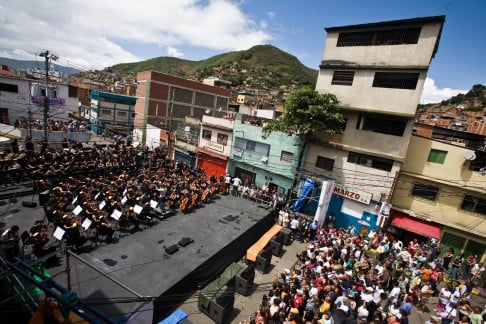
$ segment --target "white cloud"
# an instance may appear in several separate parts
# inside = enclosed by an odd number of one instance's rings
[[[171,57],[175,57],[179,58],[185,55],[176,48],[171,46],[168,46],[167,49],[167,55]]]
[[[269,13],[267,14],[270,19],[275,19],[276,15],[274,12],[270,11],[271,12],[267,12]]]
[[[2,40],[0,44],[0,52],[11,58],[26,59],[26,53],[32,54],[47,49],[54,52],[64,59],[87,68],[101,68],[119,63],[137,61],[148,58],[140,48],[157,48],[164,47],[176,55],[183,54],[173,49],[196,47],[218,51],[241,50],[255,45],[268,43],[273,37],[265,30],[265,24],[261,25],[245,14],[239,6],[229,0],[211,0],[207,1],[193,0],[133,0],[103,1],[67,0],[66,1],[42,0],[33,6],[31,0],[0,0],[0,21],[2,25]]]
[[[425,81],[424,86],[420,100],[420,104],[436,103],[440,103],[441,101],[449,99],[454,96],[460,93],[464,93],[464,94],[468,92],[468,90],[457,90],[449,88],[445,88],[441,89],[437,88],[433,79],[427,77]]]

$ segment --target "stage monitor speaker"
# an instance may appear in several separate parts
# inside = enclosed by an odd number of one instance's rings
[[[165,248],[165,252],[170,255],[171,255],[177,252],[179,249],[178,245],[175,244]]]
[[[236,292],[243,296],[247,296],[250,295],[252,290],[254,286],[255,268],[255,264],[253,264],[248,266],[248,267],[241,270],[236,274],[234,279]]]
[[[191,238],[185,237],[183,238],[178,242],[179,246],[184,247],[190,244],[191,243],[192,243],[195,241]]]
[[[272,253],[272,248],[270,247],[266,247],[265,249],[260,252],[257,256],[256,261],[256,269],[262,273],[265,273],[271,263]]]
[[[232,315],[235,298],[234,293],[234,289],[229,287],[224,290],[219,292],[211,299],[209,307],[209,317],[217,323],[220,324],[225,323],[230,315]]]
[[[21,202],[22,206],[26,207],[33,208],[37,207],[37,203],[32,201],[23,201]]]
[[[292,232],[291,229],[287,228],[283,228],[278,235],[282,237],[282,240],[283,244],[287,246],[290,245],[291,241],[291,236]]]
[[[40,192],[39,195],[39,204],[40,206],[44,206],[45,204],[49,203],[50,196],[49,195],[49,190],[45,190],[47,191]]]
[[[282,239],[277,235],[276,237],[275,235],[269,243],[270,248],[271,246],[272,251],[272,255],[276,256],[280,256],[281,255],[283,250],[283,246]]]

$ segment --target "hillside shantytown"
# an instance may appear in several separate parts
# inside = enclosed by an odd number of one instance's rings
[[[142,271],[114,277],[119,285],[137,297],[123,308],[123,321],[135,320],[144,304],[148,303],[152,322],[162,322],[173,311],[165,300],[182,305],[175,292],[188,297],[202,283],[208,284],[198,300],[198,309],[208,321],[223,322],[234,320],[235,292],[218,315],[213,314],[214,295],[230,281],[222,281],[225,274],[232,278],[246,268],[267,272],[274,244],[302,244],[305,251],[275,282],[275,292],[259,305],[249,322],[263,316],[263,323],[326,323],[327,316],[337,322],[384,323],[387,317],[399,321],[422,313],[430,323],[447,323],[483,313],[477,302],[485,289],[486,201],[485,85],[473,85],[470,91],[436,104],[418,105],[428,70],[439,47],[445,15],[326,28],[325,48],[318,71],[306,68],[294,57],[270,45],[260,45],[244,51],[229,53],[218,61],[184,63],[192,68],[184,70],[168,58],[149,70],[139,70],[137,63],[109,67],[102,71],[81,72],[67,76],[50,69],[16,70],[3,64],[0,73],[0,97],[1,201],[8,207],[21,201],[24,208],[37,208],[22,228],[16,215],[2,219],[2,271],[10,281],[1,284],[25,299],[20,302],[33,314],[52,300],[59,306],[58,315],[86,321],[117,322],[121,320],[104,308],[101,312],[86,300],[87,290],[71,286],[54,291],[31,280],[31,264],[41,265],[66,253],[80,266],[104,260],[105,265],[127,262],[128,252],[118,262],[103,253],[122,246],[148,264],[152,256],[142,244],[142,231],[152,247],[159,245],[165,260],[172,259],[180,268],[155,279],[160,285],[136,284],[149,276]],[[300,91],[337,100],[330,107],[339,113],[341,132],[328,132],[326,127],[312,132],[267,130],[287,118],[292,100]],[[213,235],[199,236],[193,233],[209,225],[201,223],[190,232],[179,232],[190,216],[208,222],[232,209],[212,228],[220,230],[221,248],[204,251]],[[217,227],[234,221],[234,217],[241,217],[240,233]],[[37,286],[39,299],[22,292],[22,285]],[[46,51],[41,53],[47,67],[55,61],[57,54]],[[161,239],[154,235],[170,227],[171,233]],[[197,257],[183,256],[198,244]],[[173,233],[184,236],[177,242],[168,243]],[[210,271],[190,272],[211,263]],[[377,298],[363,299],[369,289]],[[308,300],[294,305],[290,297]],[[106,287],[104,283],[93,281],[94,288]],[[175,279],[170,285],[163,280],[164,276]],[[319,312],[327,302],[331,310]],[[434,304],[434,309],[425,311],[424,306]],[[430,278],[439,271],[441,280]],[[246,265],[236,264],[244,257]],[[356,289],[357,299],[349,294]]]

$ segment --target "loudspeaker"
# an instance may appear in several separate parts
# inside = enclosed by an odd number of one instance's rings
[[[280,237],[281,235],[283,244],[287,246],[290,245],[291,241],[291,236],[292,232],[291,229],[287,228],[285,228],[280,231],[279,235]]]
[[[283,246],[283,242],[282,244],[283,239],[278,235],[275,235],[269,243],[269,247],[270,246],[272,250],[272,254],[275,256],[280,256],[281,252],[282,254]]]
[[[253,264],[248,266],[248,267],[241,270],[235,275],[234,279],[236,292],[243,296],[248,296],[251,292],[252,289],[254,285],[255,269],[255,264]]]
[[[170,255],[171,255],[177,252],[179,249],[178,245],[175,244],[165,248],[165,252]]]
[[[44,205],[49,203],[50,198],[49,194],[49,190],[45,190],[47,191],[40,192],[39,195],[39,204],[40,206],[44,206]]]
[[[21,202],[22,206],[26,207],[33,208],[37,207],[37,203],[32,201],[23,201]]]
[[[265,273],[271,263],[272,253],[272,248],[270,247],[266,247],[265,249],[260,252],[257,256],[256,261],[256,269],[262,273]]]
[[[178,242],[179,246],[184,247],[190,244],[191,243],[192,243],[195,241],[191,238],[185,237],[183,238]]]
[[[228,287],[228,288],[223,291],[218,292],[215,296],[211,299],[209,307],[209,317],[219,324],[225,323],[227,319],[232,313],[235,299],[234,294],[234,289]]]

